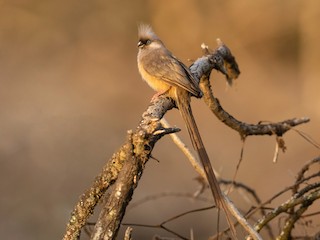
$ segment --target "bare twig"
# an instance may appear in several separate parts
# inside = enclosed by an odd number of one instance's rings
[[[152,225],[148,224],[143,224],[129,223],[125,223],[122,225],[129,226],[139,226],[153,228],[160,228],[166,230],[166,231],[175,235],[182,239],[188,240],[188,238],[184,237],[165,226],[165,224],[166,224],[184,216],[189,214],[197,212],[204,211],[214,208],[214,206],[210,206],[208,207],[200,208],[192,210],[187,211],[169,218],[159,224]]]
[[[297,205],[302,204],[306,204],[304,203],[309,202],[311,203],[316,200],[320,198],[320,190],[318,189],[306,195],[303,195],[305,190],[301,193],[297,194],[287,201],[269,213],[260,220],[258,222],[255,226],[255,230],[259,231],[261,230],[263,226],[269,222],[281,213],[286,212],[291,208]],[[319,187],[320,183],[316,186],[312,186],[315,187]]]
[[[178,147],[186,156],[193,167],[203,179],[206,179],[206,176],[201,163],[200,163],[194,155],[186,145],[181,139],[178,135],[173,133],[174,134],[170,134],[170,138],[171,137],[173,141]],[[161,120],[161,124],[166,128],[170,128],[171,126],[164,117]],[[214,171],[217,177],[219,178],[219,174],[215,171]]]
[[[232,181],[234,182],[236,181],[236,177],[240,167],[240,165],[243,159],[244,150],[245,142],[246,138],[243,138],[242,140],[242,144],[241,148],[240,157],[237,164],[236,169],[234,174],[233,179]],[[228,192],[230,192],[232,190],[233,184],[231,184]]]
[[[226,195],[222,192],[223,195],[226,200],[229,209],[231,213],[237,220],[248,233],[255,239],[261,239],[261,238],[242,215],[240,212],[234,205]],[[205,180],[205,174],[203,177],[204,171],[202,170],[201,172],[202,166],[195,159],[188,149],[187,149],[178,136],[173,136],[174,140],[183,151],[183,152],[187,153],[187,155],[191,163],[195,168],[201,175]],[[164,126],[169,126],[167,122],[166,121],[162,121],[162,123],[166,125]]]
[[[274,135],[281,136],[293,127],[310,121],[310,119],[305,117],[301,118],[295,118],[276,123],[262,124],[250,124],[242,122],[236,119],[224,110],[220,104],[217,98],[215,98],[212,92],[210,83],[207,77],[203,76],[200,82],[200,87],[204,94],[204,100],[205,102],[218,119],[239,133],[242,139],[250,135]]]
[[[220,179],[219,182],[221,184],[227,185],[231,185],[236,189],[240,190],[244,190],[247,194],[248,193],[253,197],[257,204],[260,204],[261,202],[261,201],[254,189],[253,189],[242,183],[237,182],[233,181]],[[266,227],[271,240],[272,239],[274,238],[273,234],[271,230],[271,228],[267,223]],[[216,239],[218,237],[216,236],[220,236],[224,233],[227,232],[228,229],[227,229],[223,231],[222,231],[212,238],[212,239]],[[264,209],[262,208],[260,208],[261,214],[263,216],[266,214]]]
[[[307,162],[301,169],[298,173],[296,178],[296,182],[294,188],[292,190],[293,194],[297,193],[298,189],[299,186],[304,177],[304,174],[309,170],[310,166],[316,163],[320,163],[320,157],[319,157],[312,159],[313,160]]]
[[[237,78],[240,73],[237,63],[230,50],[218,39],[218,48],[214,51],[211,50],[203,44],[202,47],[206,55],[196,60],[190,67],[191,72],[201,81],[199,85],[204,94],[204,100],[207,105],[219,120],[238,132],[242,138],[251,135],[274,135],[281,136],[293,127],[310,121],[310,119],[306,117],[298,118],[294,118],[276,123],[260,124],[262,123],[254,124],[249,124],[238,120],[224,110],[220,104],[218,99],[214,97],[209,80],[211,72],[214,69],[218,70],[226,76],[228,83],[232,83],[232,79]]]
[[[130,205],[128,208],[128,210],[130,210],[139,206],[150,201],[154,201],[159,199],[162,198],[174,197],[177,198],[183,198],[195,200],[208,203],[212,203],[212,199],[210,199],[205,197],[197,196],[196,199],[193,193],[183,192],[184,193],[175,192],[161,192],[161,193],[149,195],[139,200],[132,203],[130,203]]]
[[[285,223],[280,234],[277,238],[277,240],[285,240],[290,239],[291,235],[291,232],[293,228],[295,223],[299,220],[302,215],[308,208],[313,202],[314,201],[304,201],[298,210],[292,214],[290,216]]]
[[[320,175],[320,171],[307,177],[303,178],[298,181],[297,181],[292,185],[285,188],[280,191],[272,196],[272,197],[266,200],[258,206],[249,212],[246,216],[248,218],[254,214],[257,211],[262,208],[266,205],[270,203],[277,198],[286,192],[287,192],[294,189],[297,189],[297,185],[298,186],[303,183],[305,183],[310,180],[316,177],[319,177]],[[295,194],[296,193],[298,192],[295,190]],[[317,157],[316,159],[318,159]],[[313,162],[312,160],[311,162]]]
[[[293,129],[293,131],[297,132],[299,135],[312,145],[317,148],[320,149],[320,144],[316,142],[313,138],[306,133],[302,132],[301,130]]]

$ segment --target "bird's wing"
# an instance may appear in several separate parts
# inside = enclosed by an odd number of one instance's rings
[[[145,71],[151,75],[166,82],[170,85],[180,87],[188,91],[193,95],[197,97],[201,96],[201,91],[198,86],[198,84],[189,70],[182,62],[175,57],[168,51],[164,53],[159,52],[156,51],[161,51],[160,49],[155,51],[152,56],[145,56],[147,64],[145,67]]]

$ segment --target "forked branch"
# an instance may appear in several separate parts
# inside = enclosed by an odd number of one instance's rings
[[[101,173],[97,176],[93,184],[80,198],[73,211],[64,236],[64,240],[74,240],[78,238],[81,230],[92,213],[95,207],[111,185],[115,186],[109,194],[99,218],[96,224],[92,239],[115,239],[127,205],[131,198],[134,190],[142,174],[146,163],[150,157],[153,148],[156,143],[162,136],[179,131],[177,128],[165,128],[161,125],[160,120],[167,111],[175,107],[173,102],[168,98],[162,95],[152,101],[148,108],[143,114],[139,125],[135,131],[129,131],[126,143],[118,150],[104,166]],[[247,124],[237,120],[224,110],[217,99],[213,95],[209,80],[210,74],[214,68],[225,74],[228,82],[231,85],[234,78],[238,76],[240,72],[237,64],[229,49],[219,40],[218,47],[215,51],[211,52],[206,47],[206,55],[195,61],[190,68],[191,72],[200,80],[200,86],[204,94],[204,99],[206,103],[218,119],[237,131],[244,138],[249,135],[255,135],[274,134],[280,136],[293,127],[302,123],[309,122],[308,118],[295,119],[288,120],[275,124]],[[261,239],[256,232],[246,221],[241,215],[234,205],[230,203],[230,208],[232,208],[235,216],[241,223],[254,239]]]

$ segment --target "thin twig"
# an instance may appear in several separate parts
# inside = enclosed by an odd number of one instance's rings
[[[313,138],[306,133],[303,132],[303,131],[295,129],[291,129],[296,132],[308,142],[314,146],[315,147],[319,149],[320,149],[320,144],[316,142]]]
[[[193,193],[188,193],[170,192],[163,192],[161,193],[155,194],[147,196],[139,200],[132,203],[128,206],[128,210],[130,210],[148,202],[157,200],[161,198],[173,197],[178,198],[186,198],[194,200],[208,203],[212,203],[212,199],[210,199],[205,197],[197,196],[196,199]]]
[[[299,209],[292,214],[290,214],[290,216],[285,223],[280,234],[276,239],[279,240],[285,240],[290,239],[292,229],[293,229],[295,223],[299,220],[302,215],[308,208],[313,202],[311,201],[305,201],[300,207]]]
[[[297,197],[293,197],[278,207],[273,210],[273,211],[269,213],[260,220],[258,222],[255,226],[255,230],[258,231],[260,231],[264,225],[271,221],[273,219],[281,213],[288,211],[288,209],[289,209],[297,205],[305,203],[306,201],[309,202],[309,201],[312,202],[320,198],[320,191],[318,190],[315,191],[309,194],[300,196],[296,198]]]
[[[300,184],[299,184],[303,178],[305,173],[308,171],[311,165],[316,163],[320,163],[320,157],[316,157],[318,158],[315,158],[311,160],[306,163],[305,164],[298,173],[296,179],[296,183],[294,188],[292,190],[294,195],[296,192],[297,194],[298,188]]]
[[[205,173],[201,164],[190,150],[177,134],[173,133],[174,134],[170,134],[170,136],[173,141],[184,154],[186,156],[193,167],[197,172],[203,179],[206,179],[206,177]],[[165,118],[162,118],[161,120],[161,124],[166,128],[171,128],[171,126]],[[219,174],[214,170],[215,174],[216,174],[217,178],[219,178]]]
[[[171,230],[164,225],[166,224],[182,217],[189,214],[204,211],[206,211],[215,207],[216,206],[210,206],[208,207],[200,208],[187,211],[169,218],[159,224],[154,225],[144,224],[129,223],[125,223],[122,225],[129,226],[139,226],[155,228],[161,228],[183,239],[189,240],[186,238],[179,234]]]
[[[313,178],[320,176],[320,172],[318,172],[308,177],[304,178],[297,182],[292,185],[285,188],[280,191],[272,196],[272,197],[268,199],[255,208],[250,211],[250,212],[246,214],[247,219],[248,218],[254,214],[257,211],[261,208],[262,208],[266,205],[270,203],[277,198],[286,192],[295,188],[302,183],[303,183]]]
[[[228,207],[231,213],[242,226],[254,239],[261,239],[261,238],[247,221],[242,215],[240,212],[225,194],[222,192],[223,195],[226,200]],[[187,153],[189,157],[187,158],[191,157],[191,164],[194,165],[198,172],[202,172],[199,170],[201,165],[199,165],[193,156],[190,152],[185,146],[178,136],[170,136],[175,139],[173,140],[178,143],[179,148],[180,148],[185,152]],[[169,126],[167,122],[166,121],[161,123],[168,127]]]
[[[240,153],[240,157],[237,164],[235,172],[233,177],[232,182],[235,183],[237,174],[239,170],[241,163],[243,159],[244,150],[245,142],[246,138],[243,138],[242,140],[242,144]],[[231,184],[229,189],[228,192],[231,192],[231,188],[233,187],[233,184]]]

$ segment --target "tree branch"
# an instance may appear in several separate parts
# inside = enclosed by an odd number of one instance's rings
[[[92,239],[115,239],[127,205],[131,198],[134,190],[141,176],[146,163],[150,157],[153,148],[155,144],[162,136],[179,131],[177,128],[165,128],[161,125],[160,120],[166,112],[175,106],[172,100],[162,95],[158,98],[153,100],[146,111],[143,113],[141,122],[135,131],[129,131],[126,143],[117,151],[105,165],[102,171],[96,178],[92,185],[80,198],[72,213],[63,240],[74,240],[79,237],[81,229],[85,224],[99,201],[112,184],[114,186],[96,224]],[[309,118],[293,119],[287,120],[279,123],[269,124],[248,124],[238,121],[223,109],[218,100],[213,95],[209,81],[209,77],[212,70],[216,69],[226,75],[228,83],[231,85],[233,80],[238,76],[240,72],[237,64],[229,49],[219,40],[218,47],[214,52],[210,53],[207,47],[205,50],[207,55],[195,61],[190,67],[191,72],[200,80],[200,86],[205,95],[204,96],[205,101],[212,111],[218,118],[230,127],[238,131],[242,138],[251,135],[275,134],[280,136],[293,127],[302,123],[308,122]],[[259,235],[247,222],[236,208],[226,196],[226,198],[235,217],[255,239],[260,239]]]
[[[238,66],[234,57],[229,49],[218,38],[218,48],[214,51],[210,50],[207,46],[203,44],[202,47],[206,55],[196,60],[190,67],[191,72],[200,79],[199,85],[204,94],[204,101],[216,117],[222,122],[239,133],[242,139],[250,135],[274,135],[281,136],[293,127],[310,121],[310,119],[306,117],[289,119],[281,122],[264,124],[260,123],[256,124],[249,124],[238,120],[226,111],[224,110],[219,101],[214,95],[209,80],[211,72],[214,69],[218,70],[226,76],[227,82],[231,85],[233,79],[237,78],[240,73]]]
[[[148,108],[143,114],[139,125],[133,133],[129,131],[128,135],[133,137],[127,137],[131,140],[123,145],[111,158],[105,165],[101,173],[96,178],[92,186],[81,196],[72,213],[63,238],[65,240],[74,240],[78,238],[81,230],[92,213],[95,207],[108,188],[117,181],[119,185],[119,173],[123,171],[124,165],[128,166],[127,160],[134,157],[135,161],[129,161],[134,164],[136,169],[135,171],[132,168],[132,175],[138,170],[141,171],[139,177],[141,174],[145,164],[149,158],[154,145],[163,135],[178,131],[180,130],[176,128],[165,129],[160,125],[160,120],[167,111],[174,107],[173,102],[168,97],[161,96],[151,103]],[[119,199],[118,207],[124,205],[128,199]],[[131,168],[126,167],[126,171],[121,175],[125,175]],[[134,183],[137,184],[138,178],[136,178]],[[128,189],[134,188],[133,186],[129,186]],[[127,198],[131,195],[127,193]],[[110,195],[116,196],[116,193]]]
[[[281,213],[286,212],[290,209],[297,205],[302,204],[302,209],[309,206],[310,205],[316,200],[320,198],[320,189],[316,189],[316,190],[308,194],[303,195],[297,194],[295,195],[290,199],[266,215],[260,220],[258,222],[255,226],[255,230],[259,231],[269,222],[276,217]],[[319,184],[314,188],[318,188],[320,183]]]

